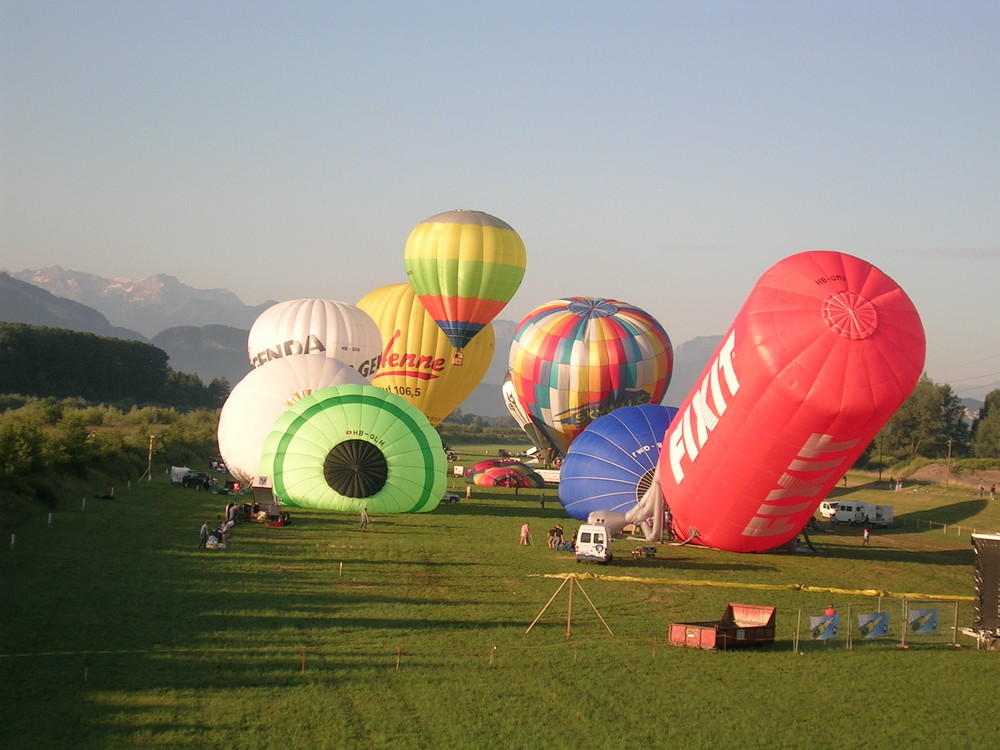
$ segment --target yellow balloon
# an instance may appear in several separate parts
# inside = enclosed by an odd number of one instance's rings
[[[374,320],[383,337],[383,350],[380,363],[371,384],[401,396],[426,415],[432,426],[436,426],[462,403],[480,383],[492,360],[496,337],[491,323],[485,326],[464,348],[464,361],[457,366],[453,361],[453,345],[422,304],[409,283],[387,285],[368,293],[355,305]]]

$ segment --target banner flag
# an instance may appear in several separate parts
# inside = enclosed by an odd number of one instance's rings
[[[888,612],[877,612],[879,613],[864,614],[858,615],[858,630],[859,636],[869,639],[874,639],[884,637],[890,635],[890,620]]]
[[[939,613],[938,609],[924,609],[918,610],[912,609],[908,611],[908,624],[911,632],[922,634],[938,632],[939,622]]]
[[[810,617],[811,638],[815,640],[826,640],[836,637],[839,633],[839,614],[834,614],[815,617]]]

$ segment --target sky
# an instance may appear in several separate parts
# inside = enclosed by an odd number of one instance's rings
[[[904,288],[920,314],[927,337],[927,374],[962,396],[981,398],[1000,384],[1000,2],[706,0],[473,2],[126,0],[0,0],[0,269],[15,271],[53,266],[110,277],[139,279],[165,272],[198,289],[229,288],[248,304],[311,296],[354,302],[374,288],[406,281],[402,249],[411,230],[427,217],[456,208],[483,210],[508,222],[524,240],[529,263],[520,289],[498,318],[518,321],[539,304],[570,295],[602,296],[637,304],[659,320],[676,346],[696,337],[723,335],[762,273],[785,257],[817,248],[863,257]]]

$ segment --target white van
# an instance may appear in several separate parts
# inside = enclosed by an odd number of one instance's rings
[[[894,506],[872,504],[854,501],[849,502],[839,502],[834,518],[837,523],[847,523],[851,525],[860,524],[870,524],[874,526],[887,527],[894,523]]]
[[[593,561],[604,565],[612,561],[612,536],[607,526],[600,524],[582,524],[578,530],[576,540],[576,559],[578,563],[583,560]]]
[[[872,506],[866,503],[851,501],[839,502],[834,515],[835,523],[846,523],[851,525],[860,524],[864,524]]]
[[[838,502],[834,501],[824,501],[820,503],[819,510],[821,516],[826,519],[829,519],[835,515],[838,507]]]

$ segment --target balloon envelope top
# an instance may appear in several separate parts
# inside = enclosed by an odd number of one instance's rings
[[[409,282],[428,312],[455,348],[461,349],[502,310],[520,285],[526,267],[526,255],[523,241],[506,222],[481,211],[454,210],[432,216],[414,227],[406,243],[404,257]]]
[[[556,448],[564,455],[575,437],[594,419],[622,406],[660,402],[668,387],[673,365],[673,354],[669,338],[660,323],[642,309],[628,303],[603,298],[571,297],[549,302],[534,309],[520,322],[511,346],[509,362],[512,384],[521,404],[543,428]]]
[[[376,325],[367,314],[352,304],[325,299],[295,299],[277,303],[261,313],[252,325],[248,335],[248,355],[254,368],[275,359],[302,354],[315,354],[330,357],[346,363],[368,379],[374,374],[382,348],[381,336]]]

